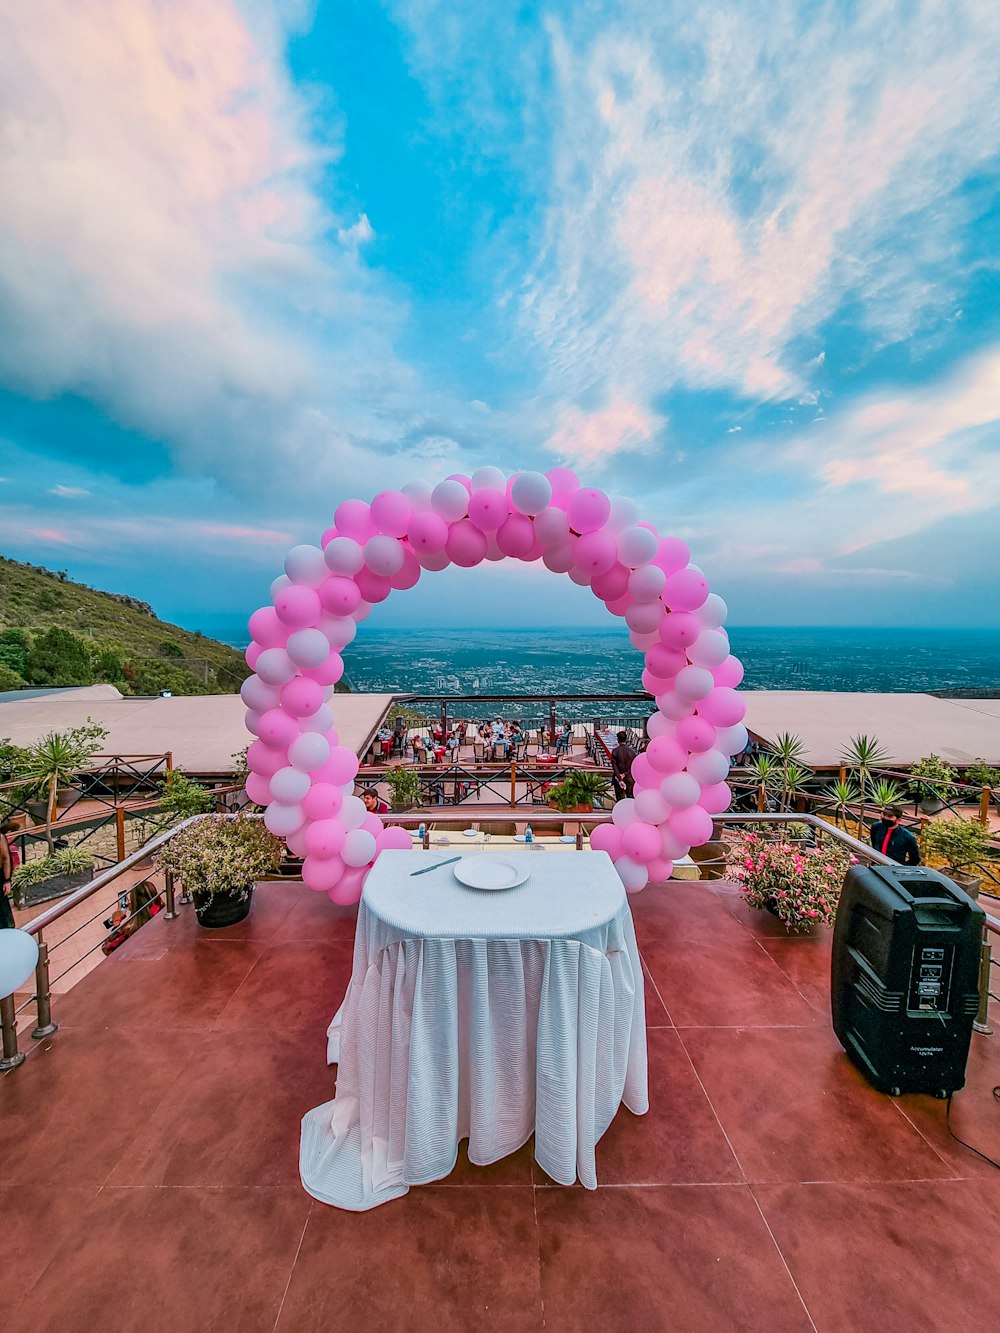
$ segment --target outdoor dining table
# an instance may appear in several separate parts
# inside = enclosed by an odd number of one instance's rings
[[[518,1150],[534,1134],[534,1158],[555,1182],[597,1188],[595,1147],[623,1103],[635,1115],[648,1110],[643,980],[629,905],[621,881],[604,851],[545,857],[533,851],[504,851],[504,857],[529,874],[523,885],[498,891],[468,889],[456,880],[454,864],[436,865],[460,850],[383,851],[366,881],[358,916],[351,982],[329,1032],[328,1059],[338,1063],[336,1097],[303,1116],[299,1168],[304,1189],[320,1201],[349,1210],[365,1211],[451,1173],[464,1138],[471,1162],[484,1166]]]

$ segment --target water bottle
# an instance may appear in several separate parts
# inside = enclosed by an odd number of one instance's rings
[[[526,847],[531,847],[534,841],[533,832],[530,824],[526,824],[524,839]]]
[[[424,847],[426,840],[426,825],[422,822],[418,828],[418,834],[420,845]]]

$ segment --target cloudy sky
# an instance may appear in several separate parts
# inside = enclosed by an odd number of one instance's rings
[[[709,0],[470,4],[441,0],[0,0],[0,552],[151,600],[164,616],[211,628],[257,606],[292,541],[317,540],[340,499],[495,462],[511,470],[569,463],[590,483],[636,498],[658,527],[685,537],[739,624],[1000,624],[1000,273],[1000,7],[992,0],[713,3]],[[507,567],[433,575],[377,610],[380,624],[593,620],[587,594],[555,575]]]

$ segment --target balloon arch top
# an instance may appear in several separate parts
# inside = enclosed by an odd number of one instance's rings
[[[329,700],[343,672],[342,650],[355,638],[356,627],[393,589],[411,589],[424,572],[508,559],[535,561],[591,589],[629,628],[632,643],[646,655],[642,684],[655,698],[657,708],[648,721],[649,746],[634,761],[635,797],[615,804],[612,823],[595,828],[590,846],[608,852],[629,892],[669,878],[675,860],[711,838],[713,817],[729,808],[728,759],[746,745],[741,664],[729,652],[724,601],[713,595],[684,542],[640,521],[637,505],[582,485],[568,468],[508,477],[489,466],[468,477],[454,475],[434,486],[423,482],[340,504],[320,546],[293,547],[271,589],[271,603],[252,614],[247,661],[254,673],[241,686],[248,728],[256,737],[248,751],[247,795],[266,809],[265,824],[303,859],[303,881],[341,905],[358,901],[366,874],[382,849],[411,847],[409,833],[385,825],[352,793],[359,759],[339,741]]]

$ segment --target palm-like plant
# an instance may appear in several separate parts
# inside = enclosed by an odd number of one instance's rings
[[[88,719],[88,724],[60,733],[50,732],[29,748],[19,773],[29,793],[46,799],[46,837],[50,854],[54,853],[54,841],[51,828],[56,816],[57,792],[60,787],[69,785],[81,770],[91,762],[107,733],[103,728]]]
[[[777,735],[769,747],[780,764],[786,767],[793,764],[797,764],[805,752],[805,745],[797,735],[789,732],[784,732]]]
[[[859,823],[863,823],[866,809],[866,792],[871,780],[872,769],[887,765],[891,757],[875,736],[860,734],[852,738],[841,754],[842,761],[846,767],[855,771],[862,789]]]
[[[867,793],[867,799],[875,808],[882,809],[888,806],[901,804],[905,797],[905,793],[903,787],[895,781],[884,779],[869,782]]]
[[[768,789],[773,789],[780,781],[781,768],[776,759],[768,753],[763,753],[754,757],[747,766],[754,779],[758,794],[758,809],[763,810],[766,806],[766,793]]]
[[[840,825],[842,819],[845,829],[847,825],[847,818],[851,808],[859,803],[862,798],[862,792],[857,783],[850,779],[841,779],[832,784],[828,789],[828,794],[833,804],[835,825]]]
[[[780,778],[781,792],[781,804],[789,809],[796,798],[803,789],[812,775],[810,770],[794,762],[789,762],[781,766]]]

